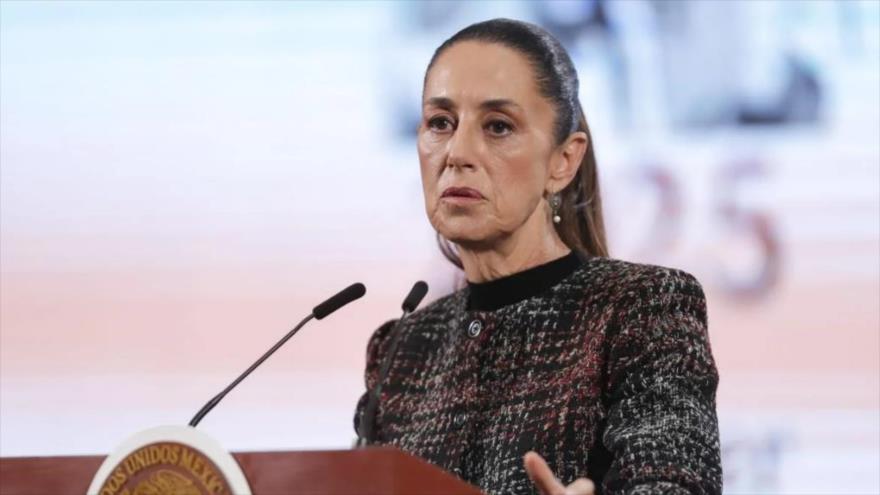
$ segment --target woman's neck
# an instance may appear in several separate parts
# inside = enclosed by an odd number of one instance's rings
[[[459,245],[458,250],[468,282],[481,283],[497,279],[541,265],[562,257],[572,251],[563,243],[549,220],[545,221],[528,221],[518,230],[495,243],[488,248],[474,249]]]

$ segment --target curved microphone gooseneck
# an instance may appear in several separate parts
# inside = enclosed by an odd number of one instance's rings
[[[306,317],[228,386],[204,405],[189,422],[189,426],[196,427],[206,414],[212,410],[229,392],[291,338],[301,328],[312,319],[320,320],[353,301],[365,295],[365,286],[360,283],[355,283],[330,298],[313,309],[312,313]]]
[[[406,316],[415,310],[427,293],[428,287],[424,281],[418,281],[412,288],[402,304],[403,314],[394,326],[391,332],[391,339],[387,353],[384,357],[374,389],[370,394],[368,402],[361,417],[358,427],[358,434],[357,447],[365,447],[372,441],[375,419],[381,395],[381,391],[400,340],[399,327]]]

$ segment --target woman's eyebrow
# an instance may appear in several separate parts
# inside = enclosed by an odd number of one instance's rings
[[[481,103],[480,108],[487,110],[502,110],[506,107],[514,107],[515,109],[522,110],[522,107],[512,100],[508,99],[491,99],[485,101]]]
[[[491,99],[483,101],[480,105],[480,108],[484,110],[502,110],[506,107],[522,110],[521,106],[512,100],[503,98],[501,99]],[[446,110],[453,110],[457,107],[454,101],[447,97],[431,97],[425,100],[426,105],[437,107]]]
[[[444,97],[430,97],[424,102],[428,105],[437,107],[446,110],[452,110],[456,108],[455,104],[450,98]]]

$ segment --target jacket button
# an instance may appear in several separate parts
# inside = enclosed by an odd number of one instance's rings
[[[483,328],[482,321],[474,319],[469,325],[467,330],[468,336],[472,338],[476,338],[481,332]]]
[[[454,415],[453,421],[456,427],[460,428],[465,424],[466,418],[465,414],[463,413],[458,413]]]

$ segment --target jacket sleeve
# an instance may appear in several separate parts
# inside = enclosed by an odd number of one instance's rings
[[[718,374],[708,339],[706,299],[700,284],[691,274],[677,269],[660,267],[634,285],[619,302],[617,324],[609,335],[606,392],[608,408],[607,422],[602,439],[613,460],[602,482],[603,493],[609,494],[643,495],[648,494],[721,494],[722,482],[719,437],[715,399],[718,382]]]
[[[391,330],[397,320],[395,319],[387,322],[374,331],[367,344],[366,363],[364,377],[366,391],[362,393],[356,405],[354,417],[354,430],[360,436],[361,432],[359,431],[361,418],[369,400],[369,395],[375,386],[378,378],[379,370],[389,342],[388,338]]]

